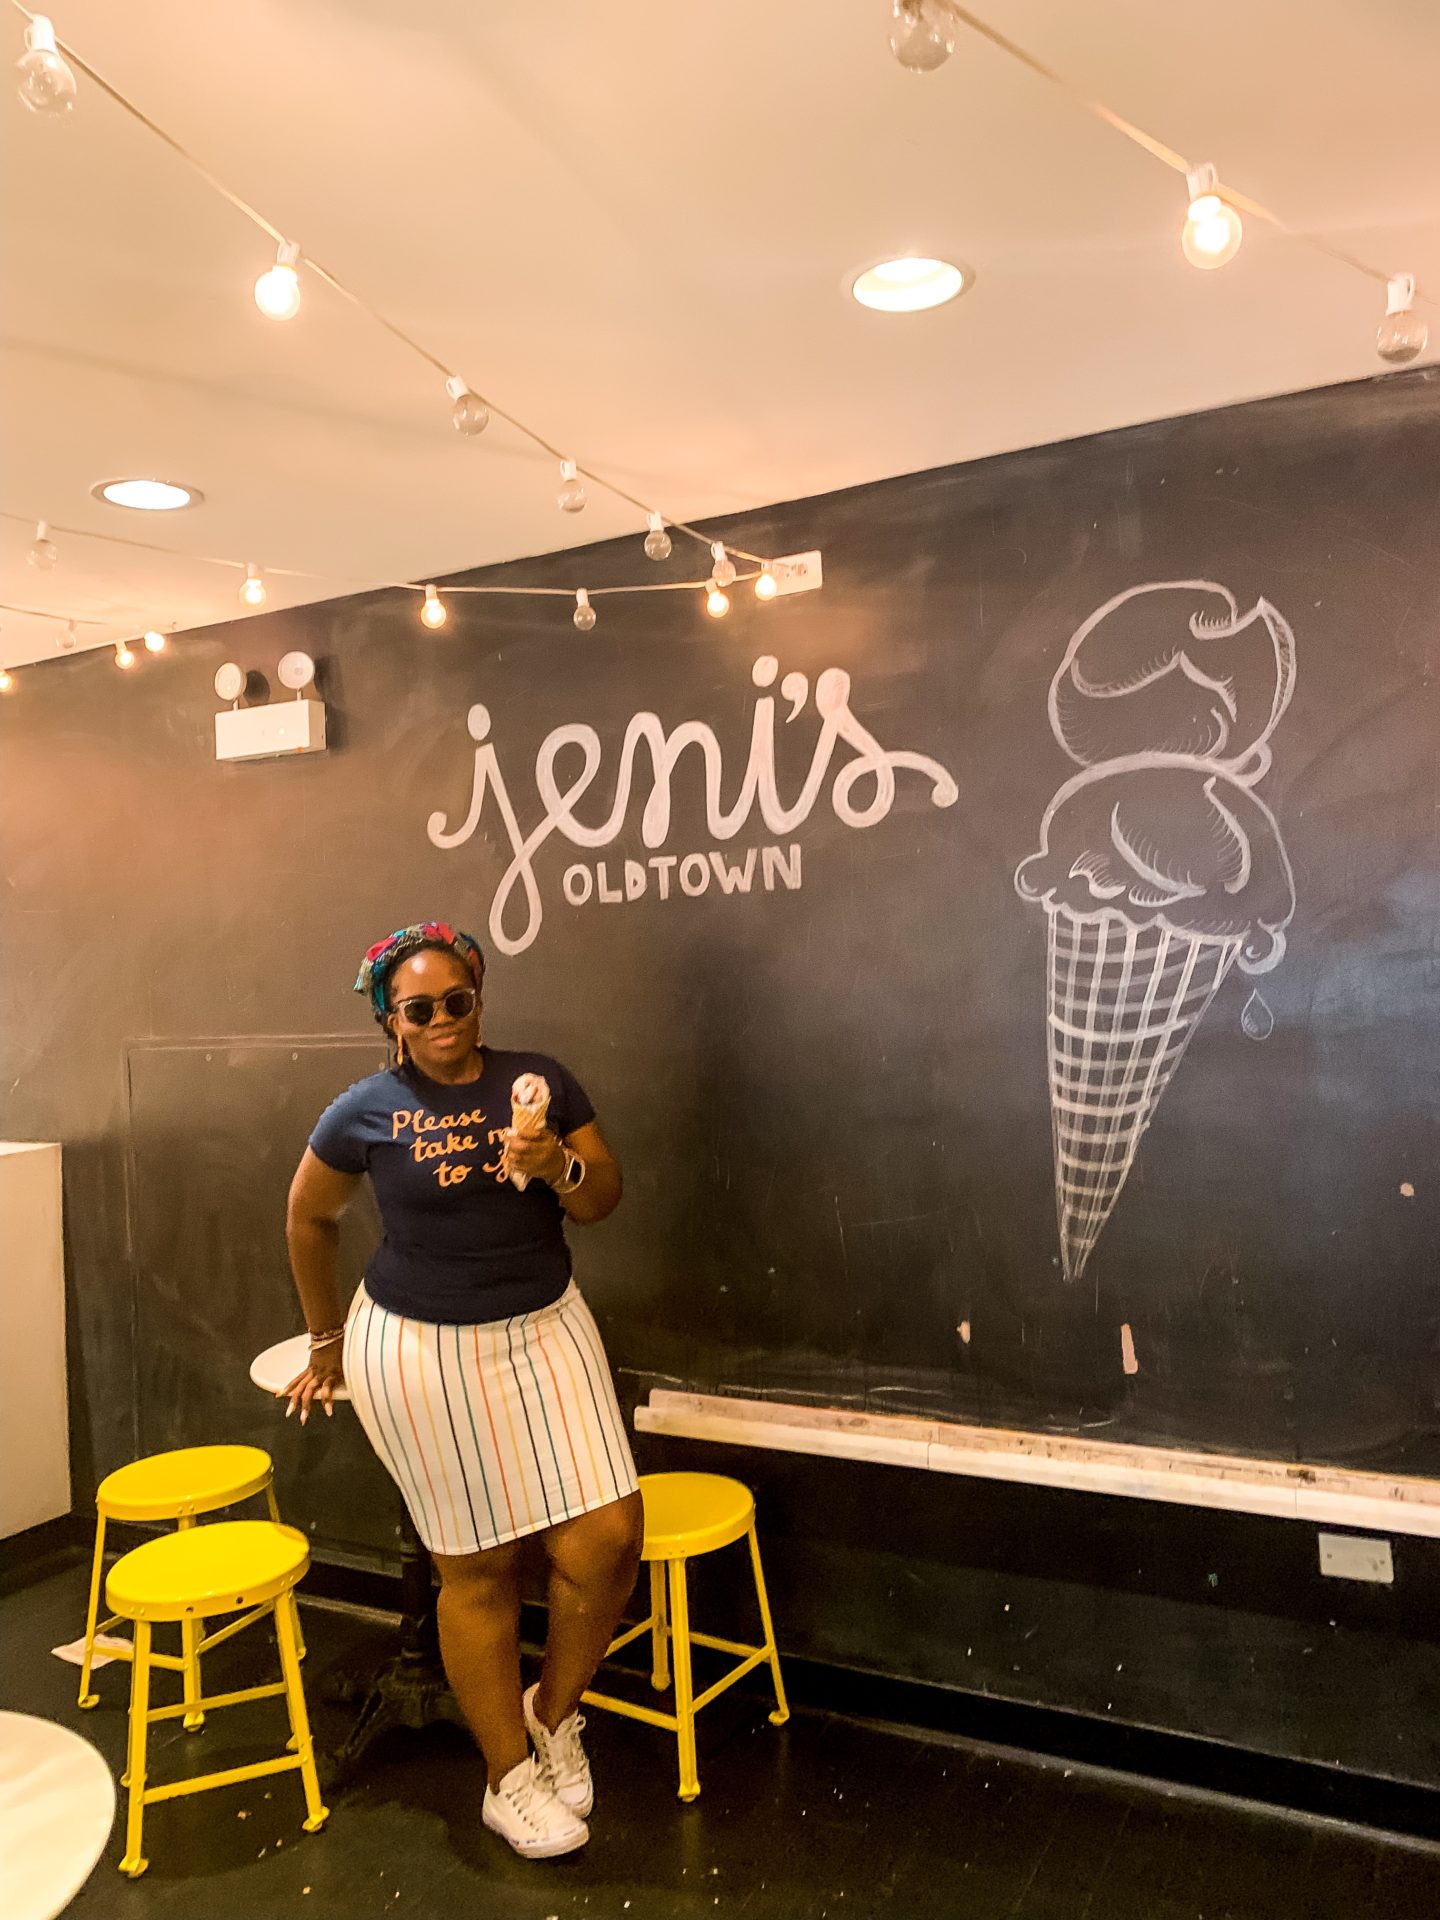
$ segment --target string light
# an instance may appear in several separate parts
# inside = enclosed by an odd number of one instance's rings
[[[912,72],[930,72],[941,66],[953,52],[956,38],[954,18],[942,0],[892,0],[889,40],[891,51],[901,66]]]
[[[115,646],[115,665],[122,670],[129,670],[133,668],[136,662],[136,656],[126,641],[122,640]]]
[[[711,549],[713,562],[712,577],[715,585],[723,589],[733,584],[737,576],[737,569],[728,556],[723,542],[715,541]]]
[[[1413,274],[1401,273],[1388,280],[1386,312],[1377,331],[1377,352],[1382,359],[1391,364],[1405,364],[1415,359],[1428,344],[1428,328],[1424,320],[1412,311],[1415,294],[1415,280]]]
[[[777,596],[779,590],[778,581],[769,563],[764,563],[755,581],[754,590],[757,599],[767,603]]]
[[[586,503],[585,486],[579,481],[576,461],[567,458],[561,461],[561,486],[557,495],[557,505],[562,511],[573,514],[582,511]]]
[[[53,25],[46,15],[31,16],[25,32],[25,52],[17,63],[17,92],[26,106],[37,113],[60,115],[71,111],[76,97],[77,85],[73,71],[58,50]]]
[[[145,113],[75,52],[69,53],[76,69],[105,97],[200,178],[205,185],[277,245],[276,265],[255,282],[256,302],[269,317],[291,318],[300,306],[299,264],[303,260],[308,272],[381,328],[390,338],[428,366],[450,387],[452,381],[466,387],[475,405],[466,404],[464,430],[481,431],[481,413],[497,417],[546,454],[563,463],[562,482],[575,488],[564,510],[577,513],[585,503],[577,463],[568,459],[537,429],[491,401],[483,401],[425,345],[292,242],[283,240],[275,226],[259,209],[223,181],[177,138]],[[647,517],[653,525],[662,516],[616,480],[591,472],[588,478]],[[667,516],[658,530],[665,534],[667,528],[708,546],[708,536],[683,520]],[[762,556],[737,549],[740,558],[758,565]],[[665,583],[675,590],[691,590],[696,582]]]
[[[144,645],[147,651],[153,654],[158,654],[164,651],[167,643],[165,635],[155,629],[148,629],[144,635]]]
[[[447,378],[445,385],[446,392],[453,403],[452,422],[457,432],[466,437],[480,435],[490,423],[490,409],[468,386],[461,377],[452,375]]]
[[[254,299],[259,310],[269,318],[279,321],[291,319],[298,313],[302,298],[297,265],[301,254],[298,245],[283,241],[278,250],[275,265],[259,276],[254,284]]]
[[[40,571],[51,571],[58,561],[58,549],[49,536],[49,523],[42,518],[36,524],[35,537],[27,555],[28,565]]]
[[[1203,269],[1216,269],[1231,260],[1239,248],[1243,234],[1240,216],[1219,194],[1217,173],[1213,165],[1207,163],[1186,174],[1190,200],[1182,235],[1182,249],[1191,264]]]
[[[438,629],[444,625],[448,618],[448,612],[433,584],[426,587],[421,613],[422,622],[432,630]]]
[[[728,597],[713,577],[707,584],[706,611],[710,617],[717,619],[723,618],[730,611],[730,602]]]
[[[1197,171],[1184,155],[1088,93],[958,0],[932,0],[952,24],[961,25],[1046,82],[1078,107],[1171,169],[1189,178]],[[1370,279],[1387,285],[1392,276],[1359,256],[1310,231],[1298,231],[1267,206],[1229,186],[1220,187],[1211,168],[1206,186],[1221,203],[1218,215],[1208,208],[1198,210],[1199,218],[1216,220],[1213,238],[1223,240],[1218,252],[1206,247],[1195,265],[1218,266],[1232,256],[1241,238],[1240,215],[1266,223],[1292,240]],[[1428,305],[1436,304],[1434,297],[1417,290],[1414,297]],[[1205,189],[1191,185],[1191,201],[1205,198]]]
[[[78,644],[78,636],[76,630],[76,622],[72,619],[66,622],[63,630],[57,638],[57,646],[64,652],[73,652]]]
[[[448,601],[459,595],[498,598],[561,598],[574,606],[577,589],[561,585],[504,582],[448,584],[444,592]],[[589,600],[595,591],[619,595],[629,594],[714,592],[725,594],[712,574],[703,580],[687,579],[648,583],[619,584],[585,592]],[[443,621],[446,610],[435,587],[422,587],[417,581],[367,577],[343,577],[343,585],[365,593],[390,592],[432,596]],[[260,605],[267,596],[265,577],[259,565],[213,555],[190,555],[201,563],[233,570],[244,564],[245,577],[240,590],[247,604]],[[167,548],[143,541],[67,526],[56,530],[67,538],[94,539],[148,553],[175,557]],[[337,576],[284,567],[270,570],[288,579],[337,585]],[[77,624],[104,626],[105,621],[70,620],[64,644],[68,648],[77,644],[73,632]],[[772,574],[776,563],[756,560],[756,571],[735,576],[757,582],[761,571]],[[0,518],[32,525],[27,516],[0,509]],[[152,628],[144,630],[147,636],[155,635],[168,647],[174,633],[167,636]],[[726,549],[727,558],[739,549]]]
[[[0,695],[12,693],[15,684],[13,676],[6,669],[0,668]]]
[[[582,588],[576,591],[576,604],[573,616],[574,625],[580,632],[589,632],[593,630],[597,621],[596,609],[591,604],[587,590]]]
[[[958,26],[963,25],[1068,96],[1071,101],[1179,173],[1190,175],[1194,171],[1181,155],[1084,92],[956,0],[891,0],[891,46],[901,63],[921,72],[944,63],[953,49]],[[1214,268],[1232,256],[1242,237],[1240,212],[1269,224],[1360,273],[1387,283],[1392,277],[1313,234],[1295,232],[1267,208],[1228,187],[1220,191],[1213,167],[1207,169],[1208,195],[1193,182],[1186,238],[1199,240],[1200,265]],[[22,96],[40,111],[67,110],[74,95],[74,73],[59,52],[48,17],[36,14],[26,32],[27,58],[21,61]],[[173,136],[157,125],[77,55],[71,55],[86,78],[253,224],[274,238],[276,230],[259,211],[225,185]],[[290,317],[299,307],[298,245],[281,242],[275,267],[256,282],[257,304],[277,317]],[[307,268],[450,383],[456,378],[420,343],[306,255]],[[592,474],[598,483],[647,515],[651,530],[668,538],[661,517],[617,483]],[[498,416],[557,459],[559,451],[534,429],[497,407]],[[564,511],[579,511],[585,500],[574,461],[562,462],[562,480],[574,483],[580,499],[564,503]],[[39,101],[30,97],[23,81],[33,71],[50,77],[41,81]],[[247,568],[246,604],[257,605],[264,599],[263,582],[254,596]],[[271,308],[261,296],[262,283],[272,284],[281,304]],[[761,556],[741,552],[743,558],[762,567],[756,593],[765,599]],[[706,537],[682,521],[672,521],[676,530],[699,541]],[[1213,221],[1216,231],[1192,234],[1190,230]],[[676,583],[677,590],[690,590],[696,583]],[[1213,197],[1218,207],[1194,205]],[[1396,363],[1424,350],[1418,345]]]
[[[648,529],[644,542],[644,552],[651,561],[662,562],[670,557],[672,552],[672,540],[664,525],[663,518],[660,513],[652,511],[648,516]]]

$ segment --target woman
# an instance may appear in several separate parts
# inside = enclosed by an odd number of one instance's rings
[[[396,1048],[393,1066],[350,1087],[319,1119],[288,1197],[287,1237],[294,1277],[310,1330],[310,1365],[285,1391],[304,1424],[316,1399],[331,1413],[335,1388],[345,1382],[367,1436],[396,1482],[439,1572],[438,1626],[447,1677],[488,1763],[483,1820],[520,1854],[546,1858],[584,1845],[593,1795],[578,1709],[635,1582],[644,1523],[635,1472],[599,1335],[572,1278],[564,1225],[604,1220],[621,1199],[621,1176],[579,1083],[555,1060],[481,1044],[483,957],[475,940],[435,921],[400,929],[368,951],[356,982]],[[542,1678],[522,1696],[518,1642],[520,1541],[538,1533],[548,1558],[549,1635]],[[371,1178],[385,1233],[346,1318],[340,1310],[335,1266],[339,1218],[363,1175]],[[511,1087],[522,1074],[542,1075],[551,1093],[547,1130],[533,1138],[512,1129]]]

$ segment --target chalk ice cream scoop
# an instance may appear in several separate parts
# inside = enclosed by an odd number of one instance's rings
[[[512,1131],[521,1137],[534,1138],[541,1136],[547,1130],[551,1091],[545,1078],[532,1072],[518,1077],[512,1088]],[[511,1175],[511,1183],[522,1192],[528,1184],[528,1176],[518,1172]]]
[[[1292,872],[1274,817],[1250,789],[1203,758],[1151,754],[1090,769],[1063,785],[1044,814],[1040,849],[1020,864],[1015,880],[1020,897],[1046,909],[1048,972],[1047,1046],[1060,1240],[1065,1277],[1079,1277],[1123,1188],[1143,1135],[1201,1020],[1232,967],[1259,974],[1279,963],[1295,904]]]
[[[1264,597],[1244,611],[1227,588],[1205,580],[1146,584],[1118,595],[1091,615],[1073,636],[1050,688],[1051,731],[1073,761],[1091,767],[1143,752],[1201,756],[1251,785],[1269,769],[1270,737],[1293,696],[1296,642],[1287,621]]]

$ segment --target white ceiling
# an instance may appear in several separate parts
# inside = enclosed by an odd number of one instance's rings
[[[902,72],[886,50],[887,0],[543,0],[245,0],[56,0],[59,36],[327,266],[512,411],[675,515],[705,516],[1156,417],[1371,374],[1382,289],[1252,223],[1238,260],[1215,275],[1186,267],[1177,246],[1184,183],[987,45],[965,35],[948,66],[925,78]],[[66,615],[91,645],[155,624],[183,629],[235,617],[237,576],[196,556],[250,558],[317,577],[271,581],[270,608],[626,532],[638,518],[596,492],[579,520],[555,510],[556,469],[498,425],[474,442],[455,436],[438,378],[310,279],[301,316],[282,327],[256,313],[249,286],[270,260],[264,239],[82,78],[78,107],[61,123],[28,114],[6,83],[0,101],[6,266],[0,393],[0,583],[0,642],[0,663],[52,657]],[[978,0],[995,24],[1108,103],[1302,226],[1440,288],[1440,6],[1412,0],[1213,0],[1201,10],[1147,0]],[[952,256],[977,269],[974,291],[928,317],[866,314],[843,291],[848,271],[907,249]],[[175,517],[126,515],[89,499],[94,481],[153,473],[202,487],[205,506]],[[58,534],[60,566],[44,575],[25,563],[37,515],[63,526],[156,541],[163,555]],[[4,9],[3,61],[19,53],[23,20]]]

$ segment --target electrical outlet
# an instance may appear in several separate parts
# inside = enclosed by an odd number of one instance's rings
[[[777,558],[770,565],[777,584],[777,596],[790,595],[818,589],[822,584],[822,552],[818,549]]]
[[[1387,1539],[1319,1532],[1320,1569],[1323,1575],[1393,1585],[1394,1575],[1391,1542]]]

